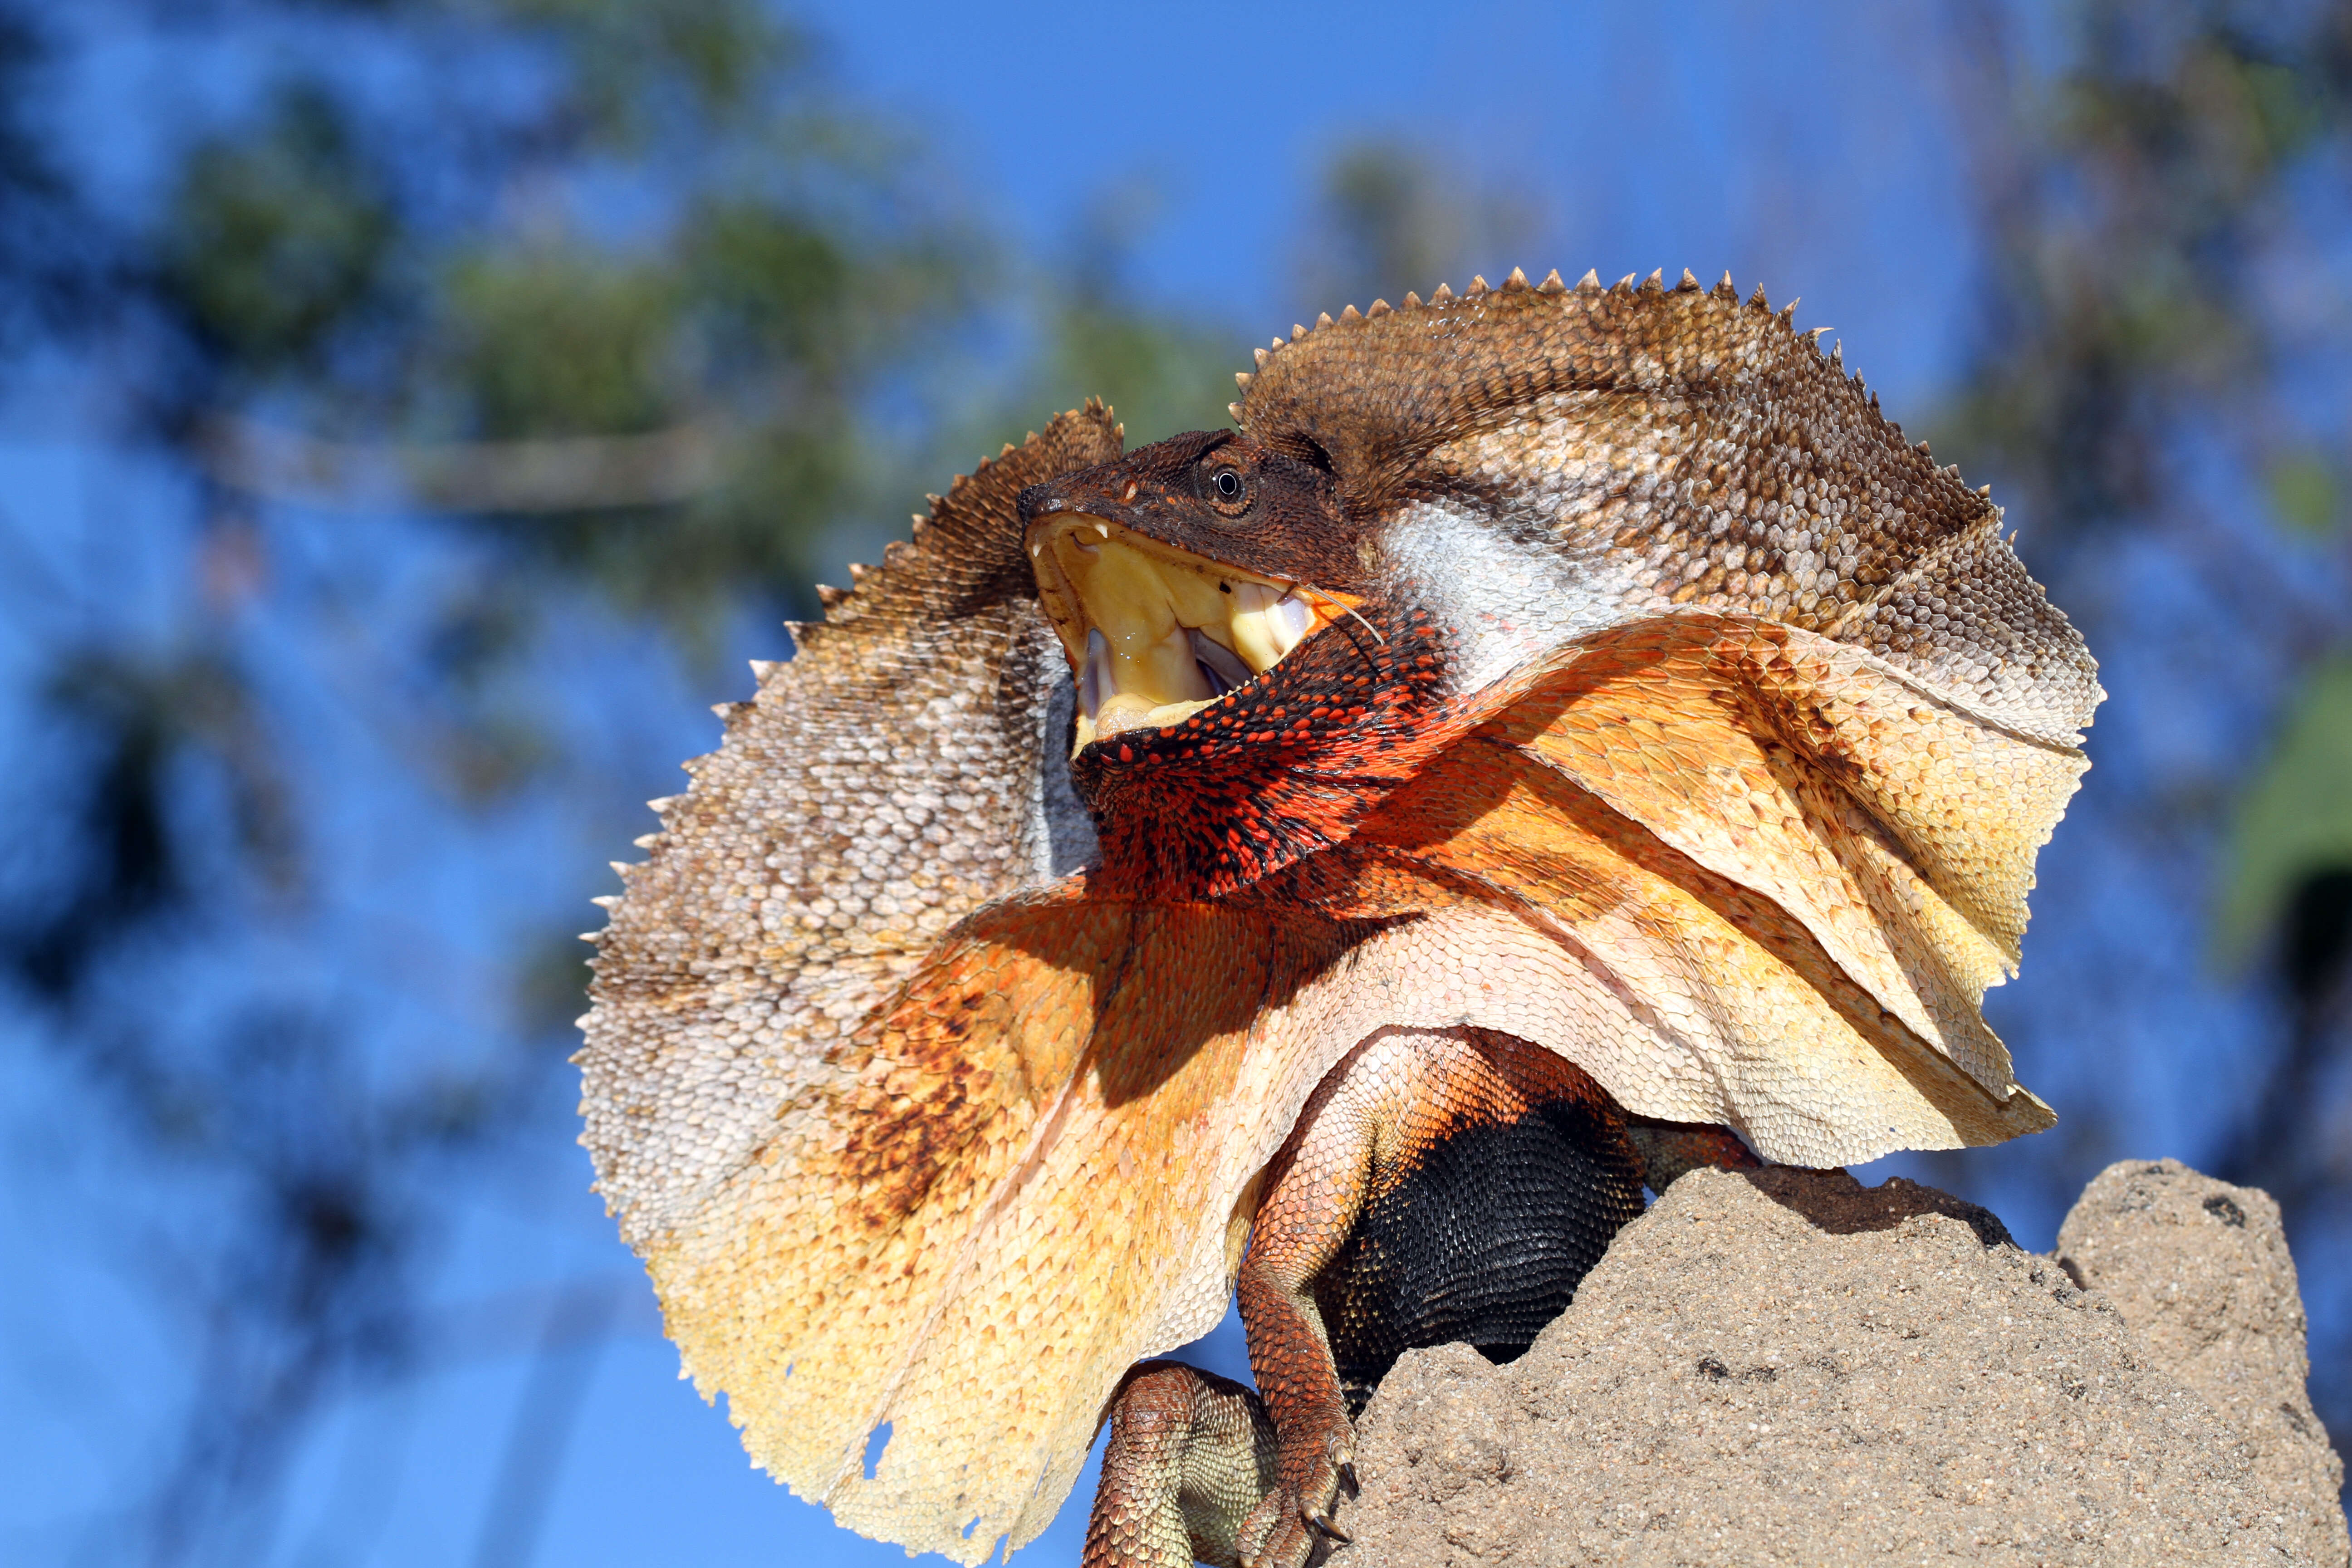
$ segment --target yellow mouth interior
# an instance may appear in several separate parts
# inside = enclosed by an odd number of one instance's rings
[[[1044,608],[1063,643],[1079,688],[1074,751],[1125,730],[1172,726],[1265,672],[1347,605],[1318,605],[1288,585],[1180,552],[1090,514],[1055,513],[1032,525],[1027,537]]]

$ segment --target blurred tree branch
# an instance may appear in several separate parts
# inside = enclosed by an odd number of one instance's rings
[[[260,499],[329,509],[408,510],[418,507],[461,513],[571,515],[597,510],[669,507],[707,495],[724,482],[732,467],[724,455],[729,437],[717,427],[688,425],[630,435],[530,437],[499,441],[386,444],[331,441],[231,415],[209,420],[194,445],[208,475],[223,486]]]

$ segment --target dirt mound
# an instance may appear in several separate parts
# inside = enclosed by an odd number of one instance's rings
[[[1869,1189],[1840,1172],[1692,1173],[1619,1237],[1570,1308],[1516,1364],[1496,1368],[1463,1345],[1409,1353],[1390,1374],[1359,1426],[1360,1496],[1339,1517],[1357,1542],[1332,1568],[1490,1564],[2347,1563],[2340,1466],[2307,1404],[2301,1300],[2272,1200],[2167,1163],[2117,1164],[2092,1184],[2064,1226],[2058,1259],[2021,1252],[1989,1211],[1900,1178]]]

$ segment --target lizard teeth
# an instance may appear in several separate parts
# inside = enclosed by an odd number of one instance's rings
[[[1221,696],[1247,683],[1255,674],[1237,654],[1198,628],[1190,631],[1190,640],[1195,659],[1202,668],[1212,688],[1213,696]]]
[[[1233,584],[1235,611],[1230,621],[1236,648],[1255,671],[1261,672],[1280,660],[1314,628],[1315,612],[1303,601],[1285,591],[1252,582]]]
[[[1116,689],[1110,668],[1108,641],[1100,630],[1090,628],[1087,636],[1086,657],[1078,686],[1078,706],[1081,718],[1090,725],[1094,722],[1106,697],[1114,693]]]
[[[1028,541],[1043,607],[1063,642],[1076,683],[1076,750],[1124,730],[1171,727],[1249,683],[1282,659],[1335,613],[1346,614],[1345,600],[1328,611],[1297,595],[1288,584],[1258,579],[1210,559],[1194,557],[1087,514],[1059,513],[1039,521]]]

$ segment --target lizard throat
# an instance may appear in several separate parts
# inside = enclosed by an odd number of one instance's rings
[[[1097,741],[1125,731],[1173,727],[1255,680],[1333,617],[1354,607],[1345,599],[1306,598],[1292,585],[1174,549],[1106,520],[1084,513],[1055,512],[1031,524],[1026,537],[1043,609],[1060,637],[1078,688],[1074,754]]]

